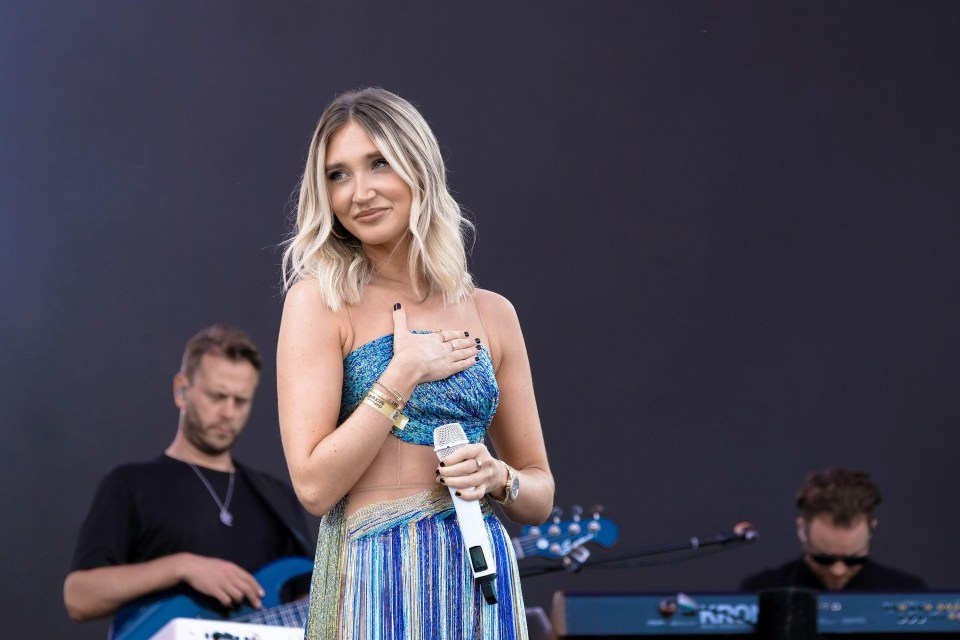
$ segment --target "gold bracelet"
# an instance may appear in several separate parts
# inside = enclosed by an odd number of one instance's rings
[[[395,403],[401,410],[405,405],[405,400],[403,395],[396,389],[388,386],[382,383],[377,379],[373,384],[382,388],[386,391],[395,396]]]
[[[380,400],[386,404],[394,407],[396,411],[400,411],[400,407],[398,402],[394,399],[387,396],[387,395],[375,388],[370,388],[367,395],[372,395]]]
[[[375,389],[371,389],[363,399],[363,403],[374,408],[391,420],[393,426],[401,430],[404,429],[409,419],[401,413],[401,409],[387,397]]]

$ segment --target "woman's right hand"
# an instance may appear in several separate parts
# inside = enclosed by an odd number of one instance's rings
[[[465,370],[477,363],[479,359],[479,339],[471,338],[467,332],[458,330],[444,329],[427,334],[414,334],[408,330],[405,312],[399,303],[394,306],[393,314],[394,328],[394,354],[391,363],[412,377],[414,384],[440,380]]]

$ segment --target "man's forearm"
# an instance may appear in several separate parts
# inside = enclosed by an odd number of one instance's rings
[[[182,580],[180,567],[184,554],[176,554],[143,563],[98,568],[71,572],[66,578],[64,584],[64,600],[68,614],[73,620],[84,621],[111,615],[127,602],[156,591],[173,587]]]

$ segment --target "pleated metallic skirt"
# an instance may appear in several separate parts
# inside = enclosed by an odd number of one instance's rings
[[[321,521],[306,633],[307,640],[461,640],[472,639],[511,640],[527,639],[525,616],[515,555],[508,535],[485,500],[483,510],[497,564],[497,605],[487,605],[473,579],[449,492],[441,487],[405,498],[365,506],[344,520],[343,502]]]

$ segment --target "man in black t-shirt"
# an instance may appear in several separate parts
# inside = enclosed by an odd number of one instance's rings
[[[180,412],[177,434],[163,455],[146,462],[120,465],[109,472],[100,482],[79,534],[70,570],[64,582],[64,601],[71,619],[82,621],[116,614],[124,605],[150,601],[182,592],[227,607],[245,603],[259,609],[265,591],[252,574],[270,562],[286,556],[308,556],[310,547],[304,513],[288,484],[236,462],[230,452],[247,423],[262,364],[257,349],[245,332],[226,325],[214,325],[199,332],[187,344],[180,370],[173,378],[173,399]]]
[[[748,577],[741,584],[741,590],[750,591],[786,587],[800,587],[824,590],[868,590],[910,592],[924,591],[927,587],[920,578],[877,563],[870,558],[870,544],[877,525],[875,510],[881,499],[879,490],[866,473],[842,468],[818,470],[808,476],[798,495],[796,503],[801,512],[796,522],[803,556],[777,568],[766,570]]]

